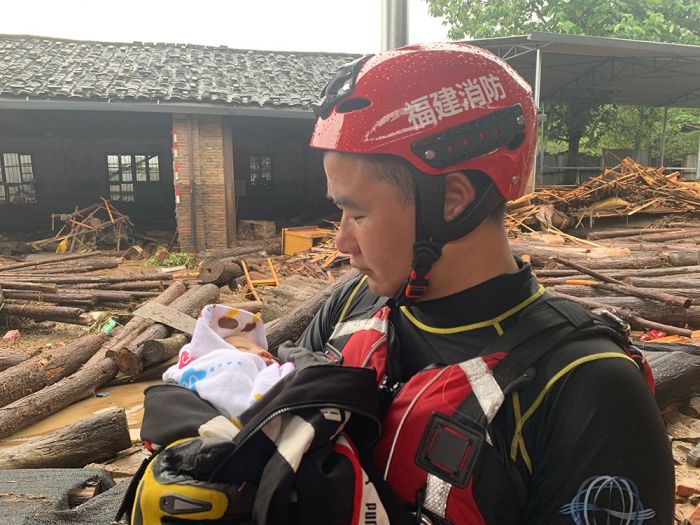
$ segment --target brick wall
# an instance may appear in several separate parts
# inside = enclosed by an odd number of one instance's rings
[[[235,226],[227,224],[227,201],[226,197],[227,171],[233,168],[225,166],[224,144],[224,121],[222,117],[203,115],[173,115],[173,156],[177,202],[176,211],[181,251],[199,251],[226,248],[235,237]]]

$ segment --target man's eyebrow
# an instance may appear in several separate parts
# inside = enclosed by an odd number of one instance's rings
[[[342,196],[335,198],[329,193],[327,193],[326,197],[333,202],[336,206],[345,208],[360,209],[364,209],[364,207],[360,205],[349,197],[344,197]]]

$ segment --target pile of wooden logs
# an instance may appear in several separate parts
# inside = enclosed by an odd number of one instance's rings
[[[52,225],[52,231],[56,230],[56,219],[64,223],[54,236],[28,243],[35,248],[40,248],[50,245],[56,245],[57,253],[71,253],[77,250],[93,250],[101,246],[113,246],[115,250],[120,250],[133,226],[128,216],[120,212],[105,198],[101,198],[101,202],[82,209],[76,209],[70,213],[55,213],[51,215]]]
[[[527,257],[531,262],[541,283],[559,293],[577,297],[590,303],[596,301],[637,313],[630,318],[646,318],[657,323],[676,326],[664,331],[689,336],[691,330],[700,329],[700,228],[690,227],[683,228],[678,222],[674,228],[638,229],[600,229],[590,233],[588,239],[579,239],[567,234],[560,235],[535,233],[528,235],[521,235],[510,241],[511,248],[516,255]],[[639,322],[633,321],[640,330],[644,328]],[[630,317],[628,312],[623,317]]]
[[[215,284],[219,286],[229,285],[231,288],[235,288],[235,279],[243,275],[243,270],[240,263],[242,259],[259,259],[280,253],[281,247],[281,242],[279,238],[255,243],[251,243],[226,250],[204,254],[205,258],[200,266],[199,281],[206,284]]]
[[[335,235],[305,252],[301,252],[283,261],[284,274],[295,275],[301,275],[318,279],[333,280],[330,269],[338,266],[349,261],[349,256],[339,252],[335,245]]]
[[[0,372],[0,440],[82,399],[92,396],[97,389],[114,381],[120,371],[135,380],[155,371],[157,377],[189,339],[188,335],[174,331],[167,325],[147,318],[135,316],[128,323],[117,329],[108,337],[102,333],[88,334],[60,348],[50,349],[20,361]],[[63,467],[80,467],[112,456],[130,445],[130,441],[123,408],[103,413],[58,430],[50,435],[36,437],[11,448],[3,448],[0,468]],[[350,271],[343,277],[267,327],[269,348],[274,353],[281,342],[298,337],[326,298],[357,275]],[[212,283],[188,288],[180,281],[173,283],[152,301],[171,310],[194,318],[204,305],[217,302],[220,289]]]
[[[545,230],[551,226],[561,229],[571,226],[577,229],[586,218],[589,225],[598,217],[633,216],[640,213],[651,214],[680,214],[700,212],[700,190],[697,184],[682,182],[678,172],[664,176],[664,168],[651,168],[643,166],[626,157],[616,168],[605,170],[601,175],[594,177],[572,190],[553,188],[546,188],[526,195],[508,204],[505,226],[514,234],[522,230],[541,227]]]
[[[172,330],[168,325],[145,318],[135,316],[125,325],[114,330],[109,337],[102,333],[87,334],[60,348],[46,350],[0,372],[0,438],[6,437],[31,424],[59,411],[77,401],[94,395],[96,389],[114,380],[120,370],[137,376],[146,369],[157,365],[173,357],[188,340],[186,334],[171,334]],[[113,432],[106,433],[101,441],[94,441],[88,454],[73,437],[78,430],[83,437],[87,431],[83,423],[67,433],[65,429],[57,433],[54,439],[42,437],[42,445],[34,453],[34,465],[42,465],[45,453],[50,455],[50,466],[79,466],[103,459],[106,451],[113,455],[114,451],[130,446],[123,414],[111,414],[107,421],[103,416],[92,422],[100,428],[111,420]],[[204,305],[217,302],[220,290],[214,285],[193,286],[189,289],[180,281],[173,283],[153,301],[181,314],[195,318]],[[5,468],[21,466],[26,467],[26,454],[19,454],[23,450],[28,450],[28,443],[23,443],[20,451],[3,452]],[[66,453],[61,459],[44,441],[48,439],[55,445],[55,440],[60,438],[60,449]],[[80,448],[80,465],[76,465],[75,447]],[[67,438],[73,446],[65,446]]]
[[[50,257],[35,261],[7,264],[0,267],[0,317],[9,316],[47,321],[56,321],[75,324],[90,324],[91,320],[84,315],[87,310],[111,308],[120,309],[133,307],[135,303],[154,296],[164,289],[167,281],[172,279],[172,275],[167,273],[155,273],[131,275],[95,275],[90,272],[118,267],[119,261],[114,252],[89,252],[78,254]]]

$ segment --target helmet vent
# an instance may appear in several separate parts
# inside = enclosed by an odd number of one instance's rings
[[[524,142],[525,138],[525,133],[520,132],[515,134],[512,139],[508,145],[509,150],[514,150],[516,149]]]
[[[363,98],[352,98],[344,101],[335,108],[338,113],[348,113],[366,108],[371,105],[371,101]]]
[[[488,154],[506,145],[510,150],[518,148],[525,140],[525,125],[522,108],[518,103],[474,120],[433,135],[424,138],[413,143],[411,147],[413,153],[420,157],[431,167],[443,169],[482,155]]]

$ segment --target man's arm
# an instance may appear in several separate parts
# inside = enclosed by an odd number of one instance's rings
[[[360,278],[358,275],[358,279],[353,279],[334,294],[327,300],[313,318],[298,340],[294,342],[288,341],[279,346],[278,353],[280,359],[284,361],[290,356],[294,348],[302,348],[316,352],[321,352],[330,336],[350,295],[357,285]]]
[[[526,522],[534,524],[609,523],[631,523],[672,524],[674,514],[674,468],[669,441],[658,409],[639,370],[626,360],[613,358],[595,361],[577,367],[550,390],[537,418],[537,424],[524,435],[531,448],[533,471]]]

